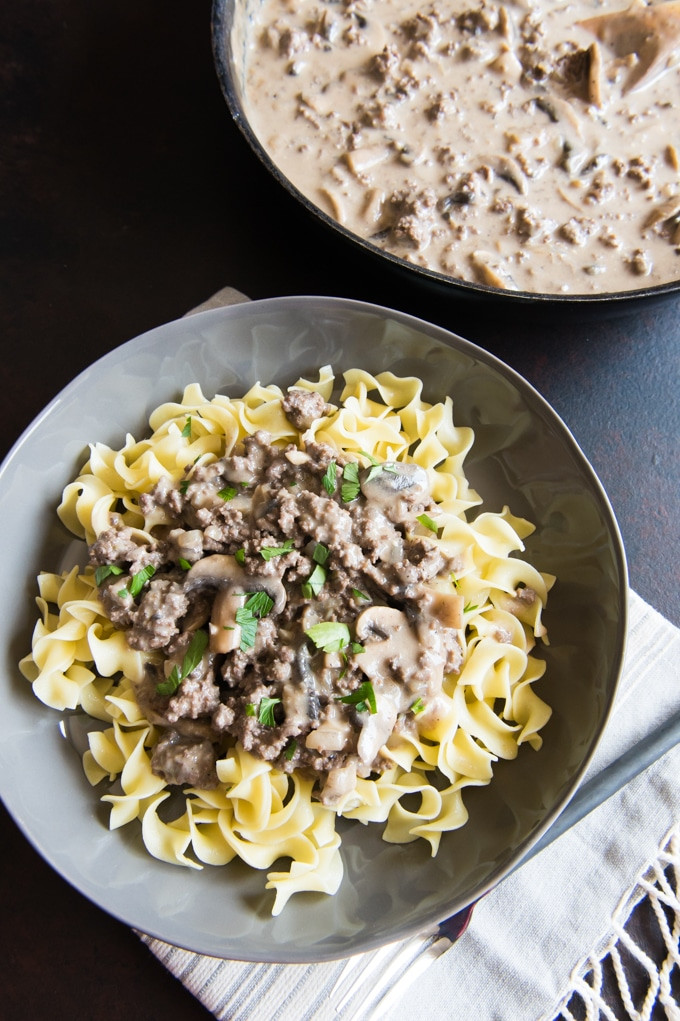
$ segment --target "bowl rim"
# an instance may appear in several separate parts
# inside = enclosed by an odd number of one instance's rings
[[[369,256],[385,262],[400,273],[408,276],[412,274],[423,282],[471,299],[492,300],[532,307],[575,306],[583,309],[613,306],[623,313],[631,303],[647,299],[662,299],[680,293],[680,279],[660,284],[622,291],[590,293],[536,292],[498,288],[486,284],[459,279],[407,261],[377,246],[346,228],[303,194],[277,166],[257,136],[246,113],[235,82],[230,48],[228,44],[236,0],[212,0],[211,27],[211,40],[214,64],[223,97],[233,119],[255,156],[279,185],[314,218],[326,228],[337,234],[347,243],[357,246]]]
[[[613,509],[598,476],[567,426],[545,398],[521,375],[494,355],[447,329],[409,314],[378,305],[346,298],[314,295],[275,297],[206,311],[190,317],[199,329],[203,320],[206,324],[259,313],[268,313],[302,306],[305,312],[330,305],[347,311],[373,315],[402,324],[441,343],[448,337],[455,339],[455,350],[485,365],[509,380],[525,400],[558,427],[562,440],[578,462],[579,471],[592,489],[605,524],[611,549],[611,559],[616,571],[616,621],[614,653],[608,667],[608,699],[592,736],[590,746],[570,779],[568,790],[542,818],[535,830],[525,838],[507,862],[499,864],[487,877],[482,885],[471,891],[464,904],[444,901],[434,923],[462,910],[478,900],[510,873],[559,816],[576,792],[599,744],[613,707],[622,669],[627,629],[627,569],[624,546]],[[20,436],[0,466],[0,481],[21,452],[25,438],[42,423],[69,392],[77,388],[94,366],[120,357],[120,347],[103,355],[77,376],[53,399]],[[2,799],[22,831],[43,857],[69,881],[73,882],[52,860],[50,852],[15,813],[13,795]],[[298,952],[288,957],[288,963],[333,960],[351,951],[333,949],[324,954],[318,945],[313,956]],[[156,334],[171,324],[162,324],[132,339],[121,346],[150,344]],[[375,936],[365,941],[360,950],[374,949],[384,943]],[[135,924],[127,917],[102,904],[103,909],[128,924]],[[260,957],[249,954],[245,960],[272,961],[276,958],[266,954]],[[396,939],[415,934],[414,928],[402,932]],[[153,931],[149,933],[167,941],[168,935]],[[97,899],[83,892],[97,903]]]

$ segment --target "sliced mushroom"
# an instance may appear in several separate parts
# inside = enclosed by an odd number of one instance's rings
[[[366,171],[387,160],[390,155],[390,150],[385,146],[380,145],[361,148],[350,151],[344,155],[345,162],[353,173],[358,176]]]
[[[230,587],[219,589],[214,600],[209,624],[210,642],[210,650],[215,653],[227,653],[239,648],[241,639],[241,628],[236,619],[236,614],[239,608],[243,606],[243,595],[239,593],[234,593]]]
[[[247,576],[233,556],[222,554],[213,554],[200,560],[192,566],[185,576],[184,585],[184,591],[189,592],[198,587],[207,585],[218,586],[224,586],[235,582],[244,583]]]
[[[489,252],[479,250],[470,254],[470,262],[481,282],[494,287],[511,290],[518,290],[518,287],[503,261]]]
[[[319,717],[320,706],[316,680],[311,664],[311,656],[306,642],[304,642],[296,649],[295,662],[305,693],[306,705],[306,716],[308,720],[316,721]]]
[[[393,520],[401,520],[408,515],[409,510],[414,504],[426,502],[430,495],[429,481],[426,471],[415,463],[386,462],[363,471],[360,483],[362,492],[365,497],[384,511],[387,517]]]
[[[544,112],[554,124],[560,122],[570,126],[579,137],[583,137],[583,125],[582,121],[569,101],[565,99],[552,96],[543,95],[535,97],[535,103],[536,107]]]
[[[588,96],[589,102],[597,107],[601,107],[603,101],[601,76],[602,78],[602,61],[600,49],[597,42],[593,42],[588,49]]]
[[[675,195],[670,198],[652,210],[645,221],[644,226],[647,229],[661,222],[675,218],[680,214],[680,195]]]
[[[184,581],[184,589],[187,593],[200,586],[233,587],[238,585],[242,592],[265,591],[274,601],[272,612],[277,615],[284,609],[286,602],[286,590],[280,579],[272,576],[249,576],[231,555],[214,554],[200,560],[189,569]]]
[[[402,675],[417,672],[420,653],[420,646],[417,635],[411,627],[405,613],[398,609],[386,606],[371,606],[362,612],[356,620],[355,631],[356,636],[365,650],[359,654],[358,661],[363,673],[375,682],[391,678],[394,673],[394,665],[399,661],[399,670]]]
[[[381,749],[390,736],[396,723],[401,701],[399,689],[397,685],[393,683],[387,685],[383,683],[377,703],[377,710],[376,714],[364,713],[359,714],[361,719],[362,727],[357,744],[357,751],[359,758],[369,771]]]
[[[661,75],[668,67],[668,60],[674,50],[680,46],[680,0],[671,0],[667,2],[650,5],[633,4],[629,8],[596,16],[576,23],[596,36],[598,40],[606,45],[619,57],[634,53],[638,58],[625,83],[624,92],[640,89]]]
[[[215,653],[227,653],[239,647],[241,638],[241,628],[236,622],[236,612],[243,604],[243,594],[258,591],[265,591],[273,601],[272,613],[279,614],[286,605],[286,591],[280,579],[273,577],[256,577],[248,575],[231,555],[214,554],[195,563],[187,573],[184,582],[184,591],[188,593],[203,587],[215,587],[219,590],[213,602],[209,627],[211,651]]]
[[[511,157],[503,155],[484,157],[482,161],[482,166],[487,166],[500,178],[511,184],[518,192],[523,195],[527,193],[527,183],[526,178],[519,164]]]

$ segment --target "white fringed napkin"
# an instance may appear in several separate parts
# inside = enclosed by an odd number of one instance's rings
[[[502,882],[476,906],[467,932],[451,950],[437,959],[402,994],[397,1008],[372,1012],[370,1001],[352,1000],[339,1014],[331,993],[346,962],[305,965],[251,964],[214,959],[185,951],[142,935],[153,954],[219,1019],[231,1021],[328,1021],[338,1018],[364,1019],[381,1016],[387,1021],[403,1018],[454,1021],[502,1021],[553,1018],[583,984],[583,977],[612,947],[612,934],[620,931],[635,901],[634,890],[645,890],[646,876],[663,851],[680,819],[680,747],[675,748],[624,788]],[[680,632],[632,591],[629,597],[629,629],[627,653],[615,707],[586,781],[680,710]],[[248,299],[228,287],[199,309]],[[668,909],[675,912],[675,945],[680,915],[672,892],[661,894]],[[666,1004],[667,1017],[680,1017],[675,1006]],[[670,999],[667,980],[659,995]]]

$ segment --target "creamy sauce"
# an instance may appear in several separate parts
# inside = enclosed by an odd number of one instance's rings
[[[531,292],[582,294],[637,289],[680,278],[680,130],[673,104],[680,92],[680,2],[625,7],[625,2],[519,0],[505,5],[471,0],[425,4],[407,0],[263,0],[254,10],[245,47],[244,108],[261,143],[284,174],[312,202],[352,232],[400,258],[454,278]]]

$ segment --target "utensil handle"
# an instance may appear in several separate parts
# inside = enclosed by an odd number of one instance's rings
[[[508,874],[520,867],[624,787],[662,757],[680,742],[680,711],[679,710],[655,731],[634,745],[582,786],[548,830]]]

